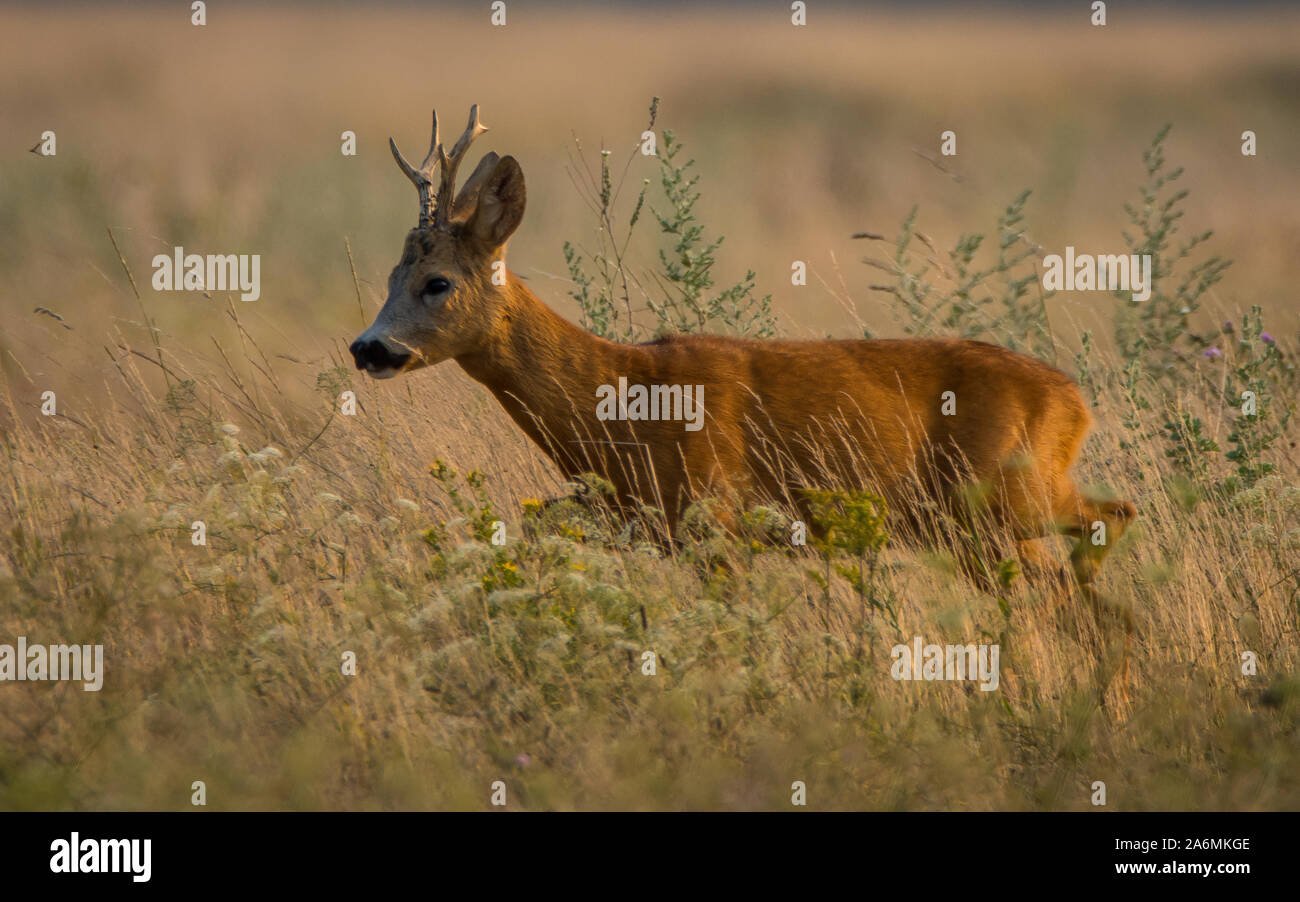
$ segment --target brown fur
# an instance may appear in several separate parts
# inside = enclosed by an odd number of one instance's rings
[[[938,496],[957,485],[960,476],[992,484],[991,512],[1021,540],[1058,530],[1081,539],[1075,572],[1087,583],[1105,550],[1135,513],[1128,502],[1095,503],[1080,497],[1067,473],[1091,422],[1076,387],[1063,374],[1035,360],[986,343],[951,340],[758,341],[708,336],[675,336],[631,347],[598,339],[552,313],[521,284],[511,280],[506,326],[473,352],[455,358],[468,373],[490,389],[521,428],[551,457],[567,477],[591,470],[611,480],[624,500],[639,498],[660,505],[673,523],[689,499],[735,493],[743,501],[794,496],[798,489],[827,482],[868,485],[899,507],[918,478]],[[594,413],[597,386],[616,383],[621,375],[631,384],[704,385],[705,427],[689,433],[679,421],[598,421]],[[1096,552],[1087,536],[1094,521],[1107,523],[1108,543]],[[955,392],[956,415],[943,416],[941,396]]]
[[[504,157],[485,173],[476,198],[456,199],[456,220],[446,227],[413,229],[389,282],[389,301],[366,336],[415,354],[403,370],[453,359],[494,394],[521,429],[548,454],[567,478],[593,470],[614,484],[623,502],[639,499],[662,509],[674,525],[688,501],[706,496],[748,503],[762,499],[798,499],[798,489],[831,483],[873,488],[898,508],[906,508],[909,486],[921,485],[929,496],[944,503],[972,480],[989,489],[987,513],[1017,541],[1059,531],[1080,539],[1071,559],[1079,583],[1089,583],[1106,551],[1136,513],[1129,502],[1096,502],[1081,497],[1068,474],[1091,422],[1077,389],[1065,375],[1037,360],[982,342],[951,340],[762,341],[710,336],[671,336],[638,346],[618,344],[590,335],[549,310],[511,273],[500,286],[491,280],[491,264],[504,260],[504,244],[524,215],[523,175],[513,157]],[[596,416],[598,386],[616,385],[621,375],[631,384],[704,386],[705,428],[687,432],[682,421],[602,421]],[[453,287],[436,299],[418,294],[432,276],[445,277]],[[1094,547],[1089,538],[1095,521],[1106,523],[1107,543]],[[943,394],[955,392],[955,415],[942,414]]]

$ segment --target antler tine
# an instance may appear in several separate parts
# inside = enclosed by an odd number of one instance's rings
[[[432,110],[432,132],[430,148],[420,168],[416,169],[404,158],[391,136],[389,142],[392,153],[401,170],[416,187],[419,195],[420,208],[419,227],[426,227],[434,221],[436,199],[432,192],[432,182],[433,168],[443,156],[440,140],[436,110]]]
[[[453,208],[455,196],[455,179],[459,166],[472,142],[489,129],[480,123],[478,104],[471,107],[468,123],[465,131],[456,142],[450,154],[445,153],[440,144],[437,149],[440,159],[440,184],[435,206],[435,225],[446,225]]]
[[[389,141],[390,149],[395,160],[400,168],[410,181],[418,187],[420,184],[420,175],[419,171],[412,167],[402,154],[395,143],[394,139],[390,136]]]
[[[421,166],[422,171],[431,176],[433,166],[441,156],[441,146],[437,113],[436,109],[431,111],[432,126],[431,131],[431,141],[429,150]]]

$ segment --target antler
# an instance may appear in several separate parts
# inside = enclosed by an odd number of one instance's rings
[[[420,203],[419,227],[446,228],[453,209],[455,198],[455,180],[458,169],[471,143],[488,129],[479,122],[477,103],[471,107],[467,128],[447,155],[440,141],[436,110],[432,114],[432,137],[429,151],[419,169],[412,166],[402,155],[390,136],[390,148],[400,168],[417,189]],[[440,166],[439,188],[435,197],[432,190],[434,165]]]

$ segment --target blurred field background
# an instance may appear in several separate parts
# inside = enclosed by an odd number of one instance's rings
[[[851,334],[842,306],[820,280],[852,298],[869,324],[889,325],[852,232],[893,232],[912,205],[938,247],[984,228],[1021,189],[1032,188],[1028,228],[1043,247],[1122,250],[1120,208],[1141,178],[1139,155],[1160,125],[1174,123],[1169,151],[1189,172],[1189,219],[1217,231],[1216,250],[1233,259],[1255,302],[1293,317],[1300,188],[1300,14],[1267,11],[1119,14],[1105,28],[1015,11],[946,11],[902,17],[893,11],[818,9],[807,28],[793,28],[779,7],[671,8],[622,13],[559,5],[511,7],[507,27],[494,29],[478,8],[271,9],[238,3],[213,11],[205,28],[160,7],[3,8],[4,132],[15,150],[30,147],[48,127],[59,134],[57,159],[7,155],[0,190],[6,336],[11,347],[63,348],[70,337],[30,309],[48,305],[83,334],[138,314],[104,230],[116,229],[160,330],[179,339],[233,338],[215,302],[182,294],[151,296],[148,261],[177,244],[200,253],[262,253],[263,300],[239,312],[263,328],[270,348],[320,360],[362,328],[342,240],[352,243],[369,318],[414,217],[414,199],[385,146],[391,134],[410,157],[427,147],[428,110],[435,106],[452,129],[477,101],[491,131],[483,147],[519,157],[528,180],[529,209],[509,259],[544,301],[571,315],[563,283],[562,239],[585,240],[595,226],[566,172],[575,135],[590,153],[607,146],[620,162],[642,133],[651,96],[663,98],[659,127],[674,129],[703,179],[702,219],[728,240],[720,259],[726,275],[754,268],[790,334]],[[1109,315],[1105,303],[1085,295],[1061,299],[1054,313],[1064,337]],[[79,371],[63,352],[22,360],[33,374],[61,385]],[[958,134],[958,157],[943,160],[959,183],[914,152],[938,158],[939,134],[947,128]],[[788,282],[792,259],[810,263],[809,287],[796,294]],[[1260,135],[1259,157],[1242,157],[1239,134],[1248,127]],[[339,134],[346,128],[359,134],[359,156],[341,156]],[[656,177],[654,161],[637,161],[628,178]]]
[[[1185,167],[1186,219],[1235,264],[1203,300],[1197,324],[1210,329],[1258,304],[1279,346],[1295,349],[1300,209],[1300,13],[1273,8],[1120,11],[1099,29],[1080,10],[812,8],[808,28],[792,28],[783,4],[630,8],[513,4],[506,28],[491,27],[486,5],[326,7],[209,4],[207,27],[192,27],[187,4],[0,8],[0,307],[6,465],[0,555],[0,641],[105,642],[109,673],[101,694],[66,685],[0,687],[0,808],[188,807],[191,780],[207,779],[213,807],[484,807],[490,780],[508,779],[519,808],[784,807],[795,778],[817,785],[816,807],[1086,808],[1092,780],[1107,780],[1113,807],[1262,808],[1298,805],[1295,556],[1300,490],[1292,433],[1272,449],[1279,469],[1261,491],[1234,504],[1191,501],[1157,437],[1163,410],[1134,414],[1147,434],[1135,451],[1116,405],[1102,405],[1081,475],[1135,500],[1143,517],[1102,578],[1141,620],[1132,700],[1101,708],[1112,675],[1101,638],[1061,598],[1016,583],[1009,613],[926,555],[891,549],[890,583],[903,606],[899,636],[957,642],[1002,637],[1004,686],[997,694],[884,679],[893,634],[878,633],[875,680],[845,664],[832,691],[820,671],[824,634],[852,647],[851,593],[836,589],[845,611],[823,624],[811,561],[745,557],[738,585],[700,577],[691,565],[557,539],[493,557],[427,467],[435,457],[484,476],[486,499],[518,535],[520,502],[556,493],[559,479],[485,392],[451,365],[379,386],[339,372],[348,344],[373,317],[415,212],[414,193],[388,155],[389,134],[413,158],[425,149],[430,106],[453,131],[476,102],[491,132],[476,147],[516,155],[528,177],[529,207],[508,259],[544,302],[573,318],[561,242],[591,242],[596,223],[571,177],[579,141],[589,163],[604,146],[620,168],[645,126],[651,96],[701,175],[700,218],[720,236],[720,283],[753,269],[787,336],[898,334],[895,311],[853,232],[895,233],[911,207],[937,248],[982,231],[1027,187],[1026,231],[1047,252],[1122,252],[1123,208],[1143,179],[1141,153],[1166,122],[1170,162]],[[180,244],[189,252],[262,254],[261,301],[150,290],[151,257]],[[1103,374],[1122,367],[1107,339],[1119,301],[1102,293],[1056,296],[1047,312],[1065,362],[1093,329]],[[1207,375],[1180,397],[1225,447],[1232,411],[1204,406]],[[671,662],[654,683],[631,662],[648,646]],[[347,384],[362,398],[356,421],[330,415]],[[56,158],[26,153],[46,128],[58,132]],[[1263,677],[1239,676],[1240,649],[1259,651]],[[636,258],[654,266],[655,230],[641,229]],[[361,677],[338,675],[341,650],[359,651]],[[628,171],[629,193],[658,166],[638,157]],[[189,545],[190,520],[208,521],[209,548]],[[61,418],[36,415],[44,390],[56,391]],[[939,134],[957,132],[959,156],[938,158]],[[107,229],[111,228],[142,295],[135,299]],[[789,285],[794,259],[809,262],[808,287]],[[359,156],[339,154],[342,130],[358,133]],[[1259,134],[1259,156],[1240,155],[1242,130]],[[1222,484],[1231,466],[1217,457],[1205,483]]]

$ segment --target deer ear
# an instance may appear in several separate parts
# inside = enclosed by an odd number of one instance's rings
[[[480,161],[469,178],[462,186],[457,194],[453,205],[452,218],[467,220],[478,200],[479,193],[484,183],[495,168],[500,158],[495,152],[489,152]]]
[[[495,249],[504,244],[521,222],[524,211],[526,195],[523,173],[517,161],[510,155],[499,159],[479,191],[477,204],[467,224],[467,229],[476,238]]]

